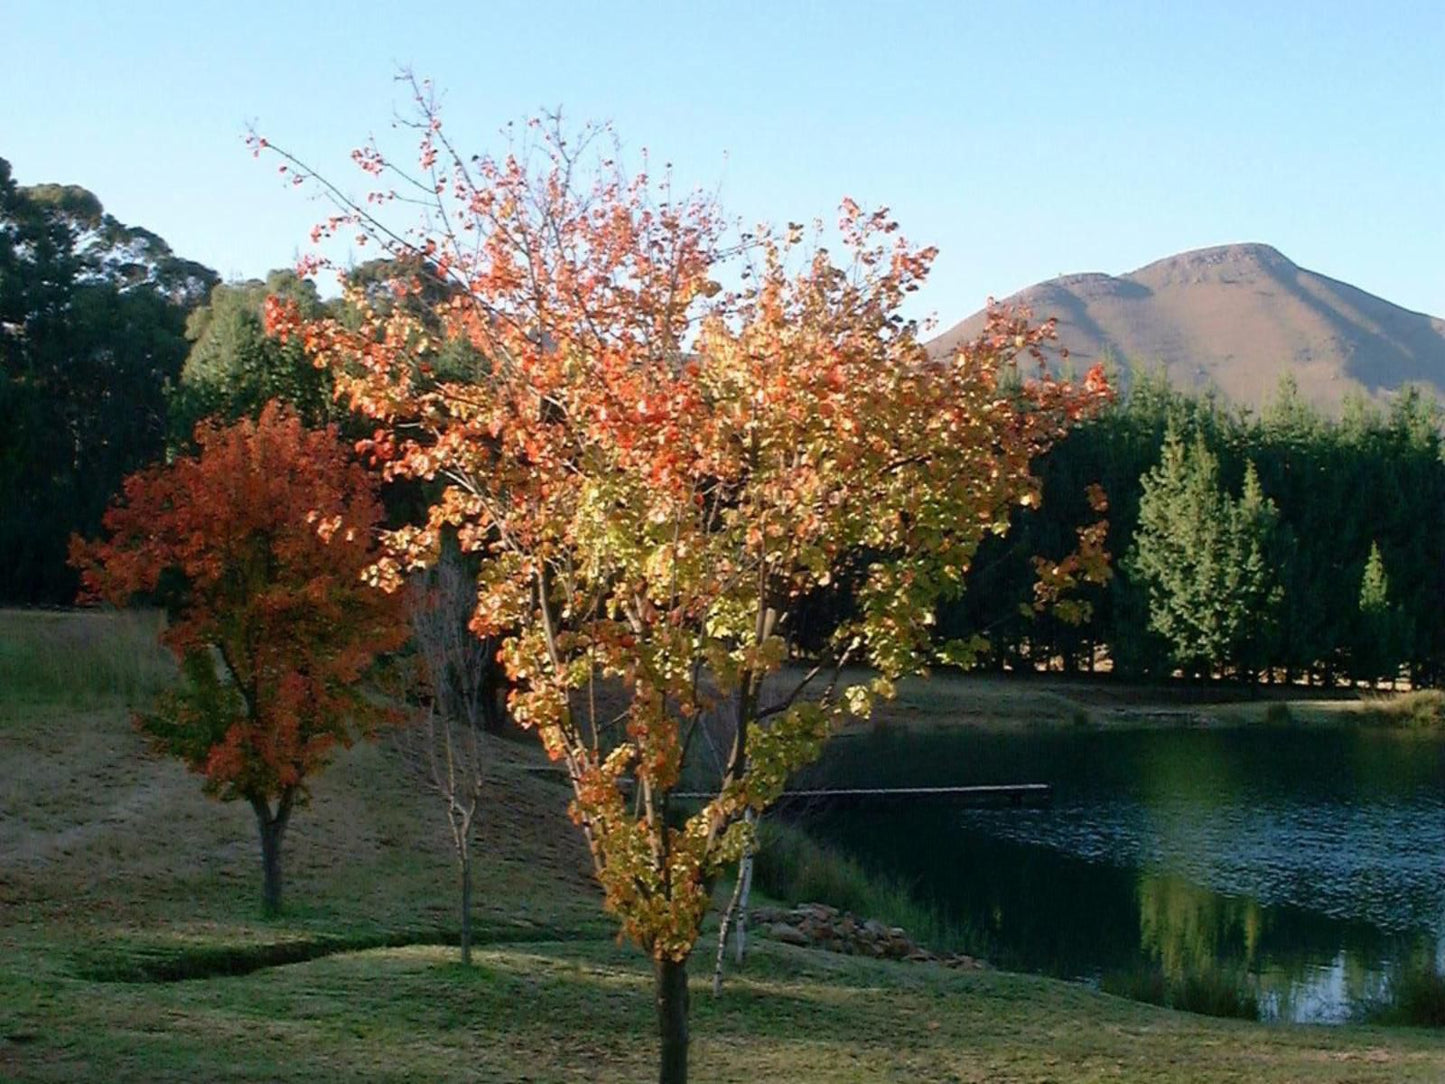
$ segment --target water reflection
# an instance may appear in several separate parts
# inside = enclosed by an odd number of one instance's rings
[[[936,807],[844,811],[818,817],[813,829],[880,871],[902,879],[951,919],[967,948],[1008,966],[1099,982],[1111,975],[1148,974],[1165,984],[1229,982],[1247,990],[1263,1017],[1337,1022],[1388,996],[1391,976],[1406,966],[1441,968],[1445,957],[1445,742],[1380,731],[1226,730],[887,735],[836,742],[812,781],[836,785],[930,785],[1045,781],[1054,784],[1056,801],[1046,810],[964,810]]]
[[[1140,951],[1172,979],[1211,969],[1221,960],[1230,960],[1252,971],[1262,932],[1268,920],[1264,909],[1253,899],[1225,896],[1200,888],[1176,874],[1140,873],[1137,882]]]

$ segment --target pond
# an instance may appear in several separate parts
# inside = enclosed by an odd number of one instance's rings
[[[810,833],[910,888],[916,898],[936,906],[967,948],[1002,967],[1047,973],[1129,992],[1140,983],[1226,982],[1245,988],[1262,1019],[1339,1023],[1388,998],[1393,980],[1411,969],[1445,969],[1445,739],[1382,729],[1243,728],[892,733],[838,739],[808,778],[808,786],[922,786],[1046,782],[1055,788],[1047,808],[962,809],[944,806],[880,807],[814,814],[807,823]]]

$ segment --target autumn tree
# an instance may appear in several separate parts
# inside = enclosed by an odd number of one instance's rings
[[[394,532],[372,575],[381,587],[398,588],[407,570],[436,561],[445,530],[455,529],[465,551],[483,553],[472,632],[497,637],[511,682],[510,711],[568,772],[572,816],[584,834],[607,905],[653,964],[664,1083],[687,1079],[688,963],[717,873],[741,853],[749,831],[745,813],[766,807],[847,711],[866,717],[872,699],[935,658],[929,635],[934,603],[959,592],[980,538],[1005,529],[1011,509],[1039,496],[1029,463],[1108,391],[1095,373],[1082,387],[1053,381],[1040,362],[1049,331],[1005,314],[952,358],[930,361],[899,306],[923,280],[934,252],[904,242],[888,215],[843,203],[837,258],[799,227],[735,237],[711,200],[623,170],[600,141],[566,140],[554,127],[534,126],[500,159],[456,151],[424,87],[418,88],[419,157],[404,165],[370,145],[354,156],[377,188],[354,201],[286,155],[282,164],[338,200],[337,216],[321,227],[362,237],[399,257],[421,255],[458,287],[426,322],[397,307],[354,323],[305,319],[283,301],[271,307],[272,326],[331,371],[354,407],[382,423],[368,450],[391,476],[442,481],[426,523]],[[858,560],[857,614],[835,628],[819,659],[786,672],[784,631],[800,598]],[[715,792],[688,812],[672,801],[707,715],[728,713],[734,738]],[[438,379],[435,359],[460,338],[487,363],[467,384]],[[383,217],[413,199],[430,205],[424,224],[412,233]],[[840,689],[840,673],[852,661],[874,667],[872,682]],[[998,383],[1020,358],[1030,378],[1016,394],[1001,394]],[[603,712],[602,687],[623,692],[621,711]]]
[[[308,430],[290,410],[272,403],[254,421],[242,420],[228,428],[204,422],[195,431],[196,453],[131,475],[104,518],[105,541],[72,540],[71,559],[82,571],[83,596],[124,606],[139,594],[162,599],[172,612],[162,640],[182,662],[184,681],[135,722],[157,750],[177,757],[205,778],[205,790],[223,800],[245,800],[254,810],[260,835],[266,913],[278,913],[282,899],[281,844],[295,806],[307,797],[307,781],[326,765],[337,745],[346,746],[392,716],[361,682],[376,657],[406,641],[400,598],[370,589],[361,574],[377,560],[376,533],[381,514],[372,477],[340,444],[334,429]]]

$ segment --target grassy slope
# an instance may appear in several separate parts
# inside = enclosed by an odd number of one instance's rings
[[[286,854],[291,914],[272,924],[255,917],[260,865],[250,813],[203,799],[194,776],[146,754],[117,697],[83,692],[94,671],[81,636],[50,661],[64,679],[46,684],[17,677],[15,643],[42,619],[0,615],[0,1058],[0,1080],[638,1080],[652,1076],[655,1053],[646,961],[611,940],[558,788],[520,771],[535,755],[529,746],[501,744],[481,853],[479,915],[486,942],[470,971],[454,963],[455,951],[433,944],[344,952],[242,975],[164,983],[97,981],[94,976],[210,949],[232,951],[276,943],[390,938],[432,941],[454,925],[451,865],[440,810],[385,747],[345,753],[294,823]],[[1176,1014],[1045,979],[863,961],[764,943],[716,1001],[699,978],[694,993],[694,1077],[699,1080],[1101,1080],[1419,1081],[1445,1079],[1445,1040],[1424,1032],[1271,1027]]]

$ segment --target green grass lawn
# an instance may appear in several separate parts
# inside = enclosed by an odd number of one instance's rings
[[[965,726],[1010,731],[1064,727],[1112,728],[1280,725],[1383,725],[1411,728],[1442,725],[1445,696],[1436,691],[1397,694],[1344,687],[1333,690],[1298,686],[1170,685],[1133,685],[1103,677],[1072,677],[1059,674],[964,674],[941,672],[926,678],[909,678],[899,682],[895,699],[875,702],[872,719],[852,729],[890,728],[921,729]],[[858,669],[845,677],[844,683],[865,681],[872,675]],[[787,674],[772,678],[774,688],[785,687]]]
[[[144,646],[154,623],[82,627],[103,617],[0,615],[0,1080],[36,1081],[647,1080],[655,1075],[655,1030],[647,962],[614,939],[565,808],[566,790],[523,770],[540,759],[529,742],[497,742],[479,855],[477,911],[482,943],[469,970],[456,963],[453,866],[441,810],[390,748],[365,746],[343,754],[296,817],[286,841],[287,916],[271,922],[259,918],[259,853],[249,809],[210,802],[181,766],[152,757],[127,722],[126,698],[143,696],[166,669]],[[1445,1079],[1445,1036],[1407,1029],[1270,1026],[1181,1014],[1030,976],[867,961],[761,942],[718,1000],[710,994],[703,960],[693,967],[693,1079],[700,1081],[1437,1081]],[[45,660],[34,638],[51,645],[50,677],[24,676],[4,659]],[[181,981],[119,981],[155,973],[210,975]],[[248,970],[278,953],[301,962]],[[142,670],[126,677],[125,656]]]

